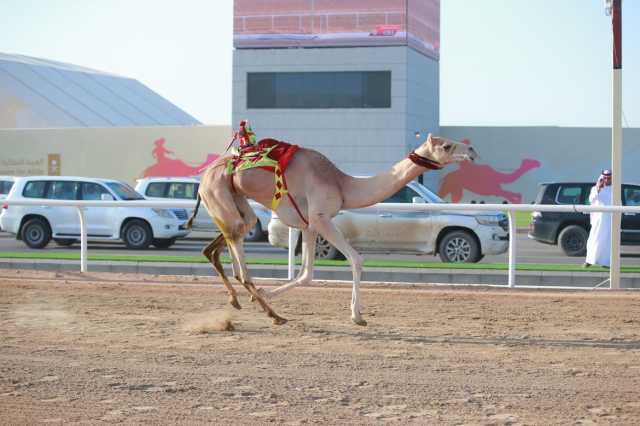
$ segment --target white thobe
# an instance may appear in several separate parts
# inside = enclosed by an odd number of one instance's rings
[[[611,213],[597,212],[590,213],[591,228],[587,243],[587,252],[585,261],[588,263],[606,266],[610,266],[611,230]],[[591,190],[589,197],[590,204],[593,206],[610,206],[612,203],[612,195],[611,186],[605,186],[598,192],[595,185]]]

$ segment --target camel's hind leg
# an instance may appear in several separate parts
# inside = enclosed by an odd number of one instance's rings
[[[239,267],[240,281],[250,294],[260,305],[270,318],[272,318],[274,324],[279,325],[285,324],[287,320],[279,316],[275,312],[265,300],[251,280],[244,258],[244,250],[242,236],[233,240],[227,239],[228,248],[232,256],[236,257]]]
[[[218,237],[203,249],[202,254],[210,261],[222,280],[229,294],[229,302],[235,309],[242,309],[237,299],[237,294],[227,277],[220,261],[220,254],[225,243],[224,237],[221,233]]]
[[[245,198],[234,195],[223,186],[218,185],[213,187],[210,191],[203,196],[203,200],[207,201],[206,206],[210,214],[214,219],[227,243],[230,254],[237,267],[234,272],[241,283],[272,319],[274,324],[285,324],[287,320],[279,316],[275,312],[259,293],[252,282],[246,266],[243,245],[243,238],[246,232],[246,225],[243,218],[255,215]],[[245,209],[251,209],[250,213]],[[208,200],[215,200],[213,203]]]

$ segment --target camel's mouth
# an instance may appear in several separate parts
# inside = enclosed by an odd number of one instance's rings
[[[474,162],[479,156],[475,149],[469,146],[464,144],[460,144],[459,147],[463,148],[461,152],[455,152],[452,156],[453,161],[469,161]]]

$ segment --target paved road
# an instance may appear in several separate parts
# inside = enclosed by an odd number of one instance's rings
[[[109,243],[88,243],[89,254],[108,254],[119,255],[123,254],[176,255],[198,255],[207,242],[206,238],[211,235],[204,233],[193,233],[194,238],[189,238],[179,241],[168,250],[151,249],[143,251],[133,251],[125,249],[123,244]],[[556,246],[545,245],[528,239],[526,234],[518,234],[517,243],[517,263],[581,264],[584,259],[565,256]],[[286,250],[270,246],[267,242],[246,243],[246,251],[249,256],[264,258],[285,259],[287,255]],[[0,251],[13,251],[20,252],[39,251],[27,248],[21,241],[17,241],[7,233],[0,232]],[[429,255],[422,256],[376,253],[365,253],[365,259],[392,259],[436,261],[440,258]],[[622,266],[640,266],[640,247],[623,246]],[[53,241],[45,250],[49,252],[76,252],[80,249],[78,243],[70,248],[57,246]],[[507,262],[507,254],[495,256],[486,256],[481,262]]]

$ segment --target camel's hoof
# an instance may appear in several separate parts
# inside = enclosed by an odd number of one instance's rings
[[[362,326],[367,326],[367,322],[363,319],[361,318],[357,318],[351,317],[352,321],[357,325]]]
[[[278,316],[274,316],[276,317],[273,317],[273,324],[276,325],[283,325],[287,323],[289,321],[286,319]]]
[[[239,310],[242,309],[241,306],[236,298],[230,298],[229,300],[229,304],[235,308]]]

